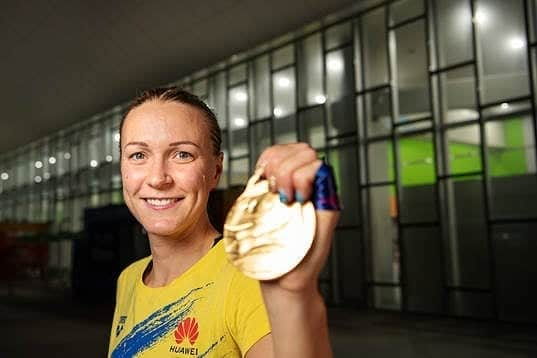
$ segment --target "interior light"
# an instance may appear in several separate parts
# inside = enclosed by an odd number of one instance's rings
[[[46,180],[50,179],[51,175],[50,173],[46,172],[45,174],[44,172],[43,178]]]
[[[69,160],[71,158],[71,154],[69,152],[65,152],[67,153],[64,153],[64,159]]]
[[[115,142],[119,142],[120,140],[120,133],[115,133],[114,136],[114,140]]]
[[[50,164],[55,164],[56,162],[56,158],[54,157],[49,157],[48,161],[49,161]]]
[[[34,179],[35,182],[38,183],[42,182],[42,177],[40,176],[35,176]]]
[[[517,50],[523,48],[525,45],[525,43],[523,39],[519,37],[513,37],[509,42],[511,48],[515,50]]]
[[[2,174],[1,172],[0,178],[3,180],[8,180],[9,178],[9,174],[7,172],[3,172]]]
[[[111,155],[107,155],[105,158],[106,161],[108,162],[112,162],[113,158]]]
[[[234,97],[237,101],[241,102],[245,102],[248,98],[246,92],[242,91],[237,91],[234,95]]]
[[[281,117],[283,114],[283,110],[279,107],[275,107],[273,111],[275,117]]]
[[[43,167],[43,163],[40,161],[36,161],[35,164],[35,168],[39,168],[38,169]]]
[[[246,121],[245,119],[241,117],[238,117],[234,119],[234,125],[239,128],[247,126],[246,125]]]
[[[474,22],[480,25],[484,25],[486,23],[487,19],[487,17],[484,11],[482,10],[477,10],[474,17]]]
[[[278,78],[277,83],[279,87],[286,88],[290,86],[291,82],[289,78],[285,77],[281,76],[283,77]]]
[[[90,162],[90,166],[94,168],[98,166],[98,162],[95,160],[91,160]]]
[[[501,104],[501,108],[504,109],[504,110],[509,108],[509,104],[505,102]]]
[[[315,99],[314,97],[316,103],[320,104],[324,104],[326,101],[326,97],[323,95],[317,95],[316,97],[315,95]]]
[[[340,71],[343,69],[343,64],[341,60],[333,58],[327,61],[327,68],[330,70],[335,72]]]

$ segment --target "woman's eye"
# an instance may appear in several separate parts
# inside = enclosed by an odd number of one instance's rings
[[[181,151],[177,152],[176,151],[175,157],[180,160],[183,161],[189,161],[193,159],[193,155],[187,152]]]
[[[128,157],[131,159],[137,160],[141,160],[145,158],[145,155],[141,152],[137,152],[132,154]]]

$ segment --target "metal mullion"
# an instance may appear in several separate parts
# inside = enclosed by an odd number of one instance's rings
[[[400,160],[396,140],[397,137],[395,125],[395,119],[399,112],[398,95],[394,93],[397,89],[398,82],[396,79],[396,58],[394,58],[396,54],[395,47],[395,31],[389,27],[391,13],[390,6],[386,6],[385,20],[387,53],[388,61],[388,76],[390,84],[390,103],[391,135],[393,162],[394,179],[395,183],[395,191],[397,207],[397,216],[395,219],[397,226],[397,241],[399,249],[399,261],[400,265],[399,276],[399,280],[401,287],[401,311],[407,312],[407,303],[406,290],[402,288],[406,283],[406,276],[404,268],[405,259],[404,250],[404,245],[401,236],[402,231],[400,210],[402,201],[401,197],[402,189],[400,180],[399,165]]]
[[[388,30],[395,30],[402,27],[418,21],[420,20],[424,20],[426,17],[426,12],[425,12],[421,14],[407,19],[400,22],[396,24],[388,26]],[[426,4],[425,7],[426,9]]]
[[[368,180],[367,179],[367,183],[361,187],[368,188],[370,188],[388,186],[393,186],[396,184],[395,181],[388,181],[390,180],[384,181],[375,181],[371,182]]]
[[[368,281],[365,283],[367,286],[386,287],[401,287],[401,285],[402,284],[393,282],[385,281]]]
[[[438,161],[439,155],[437,146],[439,137],[443,140],[442,134],[438,130],[437,122],[434,115],[439,113],[438,102],[438,96],[434,97],[434,84],[433,75],[428,73],[429,89],[429,103],[432,122],[433,150],[433,156],[435,159],[435,184],[434,184],[436,200],[437,219],[439,228],[442,234],[444,227],[442,216],[442,212],[441,191],[439,177],[439,165]],[[436,37],[431,35],[431,27],[434,26],[434,11],[429,0],[424,0],[425,26],[425,42],[428,69],[432,67],[431,49],[429,47],[434,40],[434,45],[436,45]],[[440,250],[441,270],[443,280],[442,285],[445,294],[447,281],[446,260],[444,250],[444,243],[440,234]],[[443,294],[443,311],[448,312],[449,303],[447,295]],[[444,153],[441,148],[440,154],[442,157]],[[435,58],[437,63],[438,57]],[[436,50],[436,46],[432,47]]]
[[[413,136],[423,134],[431,133],[433,127],[432,126],[428,128],[419,129],[406,132],[397,132],[396,134],[397,138],[404,138]]]
[[[245,80],[239,81],[235,83],[231,84],[229,84],[226,86],[226,90],[232,90],[236,88],[241,86],[245,86],[248,87],[248,73],[247,75],[247,79]]]
[[[294,61],[292,65],[293,67],[293,71],[295,79],[295,88],[294,92],[295,100],[294,116],[295,126],[295,130],[297,139],[298,141],[301,137],[300,123],[301,121],[298,109],[299,105],[299,90],[300,84],[299,84],[298,61],[298,46],[299,42],[295,42],[293,46]]]
[[[471,120],[466,120],[458,122],[448,123],[442,123],[441,128],[443,131],[451,129],[454,129],[471,125],[479,124],[479,119],[469,119]]]
[[[363,84],[362,83],[362,88],[364,88],[364,89],[355,92],[355,95],[360,96],[358,95],[363,95],[382,90],[391,88],[390,87],[390,84],[384,84],[371,87],[365,89],[365,80],[362,80]],[[363,60],[362,63],[362,69],[363,73],[365,73],[365,69],[363,67]]]
[[[461,173],[450,174],[440,175],[438,177],[439,180],[446,180],[453,179],[470,177],[475,176],[481,176],[483,175],[483,171],[481,170],[482,171],[477,171]]]
[[[250,117],[252,116],[250,102],[251,104],[250,91],[250,80],[249,82],[250,77],[251,61],[246,64],[246,79],[244,84],[246,88],[246,92],[248,97],[246,103],[247,126],[246,129],[246,145],[248,149],[248,162],[249,160],[248,166],[253,173],[253,165],[255,158],[251,157],[253,151],[251,147],[251,129],[252,131],[251,119]]]
[[[230,156],[230,160],[234,161],[237,160],[245,159],[249,159],[250,154],[248,153],[244,154],[243,154],[235,156]]]
[[[476,288],[472,287],[460,286],[446,285],[448,286],[445,286],[447,290],[451,291],[470,292],[477,293],[490,294],[494,293],[490,290],[492,289]]]
[[[351,46],[352,48],[352,40],[343,43],[337,46],[335,46],[329,49],[324,49],[323,47],[323,54],[326,54],[324,55],[344,49],[346,47]]]
[[[390,134],[383,134],[385,135],[380,135],[369,138],[364,138],[364,143],[368,145],[372,143],[373,143],[390,140],[392,137],[392,135]]]
[[[296,65],[296,58],[295,59],[292,63],[285,65],[272,69],[272,68],[270,69],[271,75],[272,75],[278,72],[289,69]],[[294,51],[296,51],[296,47],[295,45]],[[271,63],[271,67],[272,65],[272,61],[270,61]],[[271,56],[270,56],[271,58],[273,57]],[[296,56],[296,52],[295,55]]]
[[[426,117],[402,122],[398,122],[394,123],[394,127],[402,127],[413,124],[424,122],[429,122],[433,120],[433,118],[431,115]]]
[[[440,67],[435,70],[431,70],[430,69],[429,74],[435,75],[440,74],[451,71],[466,67],[473,65],[475,65],[475,60],[468,60],[466,61],[465,61],[449,65],[444,67]],[[439,56],[437,47],[435,47],[437,59]],[[436,39],[435,37],[435,41],[439,41]]]
[[[224,96],[226,112],[226,124],[225,129],[227,137],[228,156],[227,163],[228,161],[227,184],[228,189],[231,185],[231,174],[232,168],[231,163],[232,154],[231,131],[229,107],[229,100],[228,79],[229,75],[228,74],[229,70],[227,66],[224,72],[225,90]]]
[[[440,223],[440,221],[438,220],[431,220],[433,221],[413,222],[407,222],[401,223],[401,226],[406,229],[406,228],[410,228],[431,227],[438,227]]]
[[[479,117],[481,161],[481,166],[484,173],[482,177],[483,188],[485,193],[483,200],[485,210],[484,214],[486,223],[487,244],[490,261],[489,270],[493,304],[493,314],[496,319],[499,319],[496,286],[496,276],[495,253],[492,238],[491,207],[491,190],[489,182],[488,157],[485,127],[485,123],[483,119],[483,106],[481,102],[481,80],[479,72],[479,56],[477,36],[477,27],[476,22],[472,21],[472,45],[473,57],[475,62],[474,73],[476,84],[475,89],[477,109]],[[475,19],[476,9],[475,0],[470,0],[471,18]]]
[[[301,106],[297,105],[296,112],[302,112],[306,111],[319,107],[323,106],[325,104],[313,104],[309,105]]]
[[[354,137],[357,135],[357,131],[353,131],[351,132],[347,132],[339,134],[332,136],[326,136],[327,142],[327,147],[331,145],[328,144],[329,141],[339,139],[343,139],[347,138]]]
[[[269,87],[269,93],[270,123],[270,128],[271,144],[274,144],[276,142],[275,137],[275,131],[274,126],[275,128],[274,104],[273,81],[273,75],[271,71],[272,65],[272,56],[270,52],[268,54],[268,73],[269,79],[268,77]]]
[[[531,109],[533,121],[533,127],[534,143],[536,144],[534,149],[535,157],[534,155],[536,167],[537,165],[537,123],[535,120],[537,117],[537,111],[535,101],[535,90],[534,86],[535,76],[531,53],[532,49],[529,47],[526,48],[529,76],[529,85],[531,101]],[[528,42],[530,39],[530,18],[529,20],[530,6],[528,0],[524,0],[524,6],[526,38]],[[537,174],[536,179],[537,181]]]
[[[512,218],[492,219],[489,221],[493,224],[502,224],[523,223],[536,223],[537,225],[537,216],[533,217],[526,217]]]

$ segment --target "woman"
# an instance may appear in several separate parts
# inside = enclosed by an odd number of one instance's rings
[[[121,169],[125,203],[147,232],[152,256],[133,263],[119,276],[115,311],[109,349],[110,357],[175,357],[184,355],[203,357],[331,357],[324,302],[317,288],[317,278],[329,251],[331,237],[338,218],[338,211],[317,211],[316,239],[306,258],[291,272],[276,280],[258,282],[242,275],[227,261],[220,235],[210,223],[206,209],[209,193],[216,187],[222,171],[222,160],[220,131],[214,114],[203,102],[193,95],[175,88],[147,90],[133,104],[121,124]],[[264,176],[271,179],[282,201],[306,200],[310,197],[315,173],[321,164],[314,150],[305,143],[272,146],[262,153],[257,163],[264,167]]]

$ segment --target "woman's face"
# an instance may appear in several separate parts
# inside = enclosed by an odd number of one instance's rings
[[[149,234],[161,236],[175,236],[198,227],[202,228],[200,220],[206,218],[206,208],[209,192],[217,185],[222,169],[222,156],[214,154],[207,123],[202,111],[190,105],[167,101],[151,100],[133,109],[128,115],[124,123],[121,135],[122,150],[121,166],[124,200],[133,214],[144,227]]]

